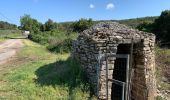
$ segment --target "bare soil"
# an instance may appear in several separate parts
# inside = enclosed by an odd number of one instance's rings
[[[8,62],[9,59],[15,55],[18,50],[24,46],[22,40],[20,39],[10,39],[5,41],[0,43],[0,66],[3,66],[4,63]]]

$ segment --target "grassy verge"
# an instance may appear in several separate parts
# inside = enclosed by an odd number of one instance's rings
[[[0,30],[0,39],[2,39],[15,38],[22,37],[22,35],[20,30]]]
[[[0,42],[4,41],[5,39],[4,38],[0,38]]]
[[[157,86],[159,90],[170,90],[170,49],[164,48],[157,48],[156,51],[156,70],[157,68],[156,72],[157,80],[157,85],[159,86]]]
[[[0,71],[0,100],[79,100],[96,99],[90,95],[89,86],[83,79],[82,81],[82,72],[79,67],[80,67],[78,63],[69,59],[69,53],[61,54],[52,54],[47,51],[43,46],[39,45],[28,40],[24,40],[25,47],[21,50],[19,52],[17,57],[9,62],[8,64],[4,65],[3,66]]]

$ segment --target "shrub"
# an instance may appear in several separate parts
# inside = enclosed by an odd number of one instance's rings
[[[143,22],[136,27],[138,30],[142,31],[151,32],[153,29],[153,23],[148,21],[145,21]]]
[[[73,39],[69,38],[62,41],[60,41],[54,40],[56,41],[52,40],[50,41],[52,41],[47,48],[48,50],[56,53],[60,53],[69,52],[71,49],[72,44],[72,40]]]
[[[161,96],[157,96],[156,99],[157,100],[166,100],[161,97]]]
[[[37,34],[33,33],[28,36],[28,38],[34,41],[35,42],[37,42],[41,44],[47,44],[48,42],[48,36],[41,32],[40,32]]]
[[[80,19],[79,21],[72,24],[73,28],[73,31],[77,32],[81,32],[86,29],[93,25],[93,20],[91,19],[82,19],[84,18]]]

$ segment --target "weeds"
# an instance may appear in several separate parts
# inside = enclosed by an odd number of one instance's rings
[[[80,67],[78,62],[69,58],[69,54],[67,53],[61,54],[57,54],[49,53],[45,48],[45,46],[42,46],[27,40],[24,41],[25,46],[18,54],[19,58],[25,60],[24,63],[20,64],[15,64],[15,61],[14,61],[7,65],[3,66],[9,70],[4,69],[2,74],[0,71],[0,99],[19,100],[82,100],[95,99],[95,97],[91,96],[91,94],[89,88],[90,86],[83,77],[84,77],[83,72]]]

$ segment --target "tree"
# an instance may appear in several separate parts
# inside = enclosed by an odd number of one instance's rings
[[[73,23],[73,31],[80,32],[81,32],[86,29],[93,25],[93,23],[92,19],[82,19],[84,18],[81,19],[77,22]]]
[[[20,20],[21,25],[21,29],[24,30],[30,31],[36,33],[41,30],[40,29],[40,28],[42,24],[37,21],[37,20],[30,17],[30,15],[25,15],[21,17]]]
[[[56,25],[55,24],[57,23],[53,22],[54,21],[50,19],[49,18],[47,22],[45,22],[45,29],[46,31],[50,31],[55,28]]]
[[[43,23],[40,27],[40,29],[42,32],[46,31],[46,28],[44,24]]]
[[[32,28],[31,23],[32,25],[32,20],[30,16],[31,15],[25,15],[21,17],[20,20],[21,25],[21,29],[31,31]]]
[[[0,21],[0,29],[4,30],[9,29],[15,29],[13,30],[17,29],[17,25],[9,23],[4,21]]]
[[[144,21],[136,27],[137,29],[141,31],[152,32],[153,28],[153,22],[148,21]]]
[[[170,10],[166,10],[162,12],[160,16],[156,19],[153,25],[154,28],[153,31],[156,35],[158,40],[162,42],[170,42]]]

